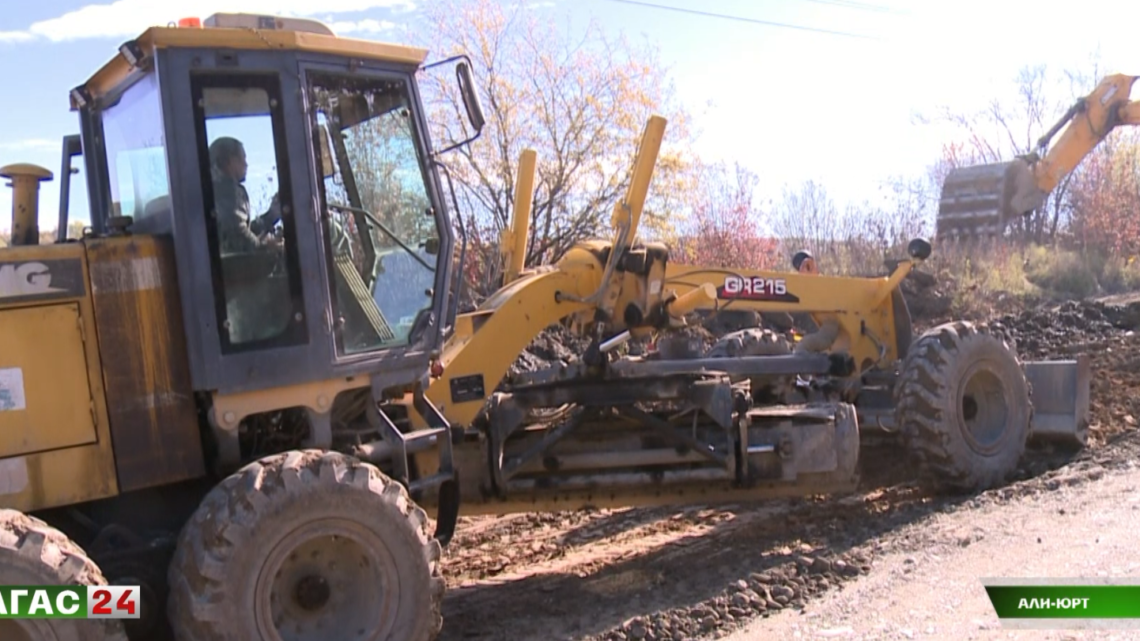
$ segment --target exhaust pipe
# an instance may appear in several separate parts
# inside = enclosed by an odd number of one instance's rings
[[[50,180],[54,177],[48,169],[32,164],[20,163],[0,167],[0,176],[11,180],[8,186],[13,187],[11,246],[39,245],[38,208],[39,186],[41,181]]]

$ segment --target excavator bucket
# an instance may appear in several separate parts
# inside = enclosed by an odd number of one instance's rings
[[[972,166],[951,170],[944,182],[936,222],[936,238],[946,240],[1001,236],[1010,220],[1030,212],[1043,204],[1046,195],[1037,188],[1032,166],[1022,158],[1009,162]]]
[[[1033,361],[1023,363],[1026,376],[1032,390],[1033,414],[1030,431],[1030,439],[1040,443],[1050,443],[1073,449],[1083,448],[1087,442],[1090,405],[1091,364],[1089,356],[1082,354],[1074,360],[1046,361]]]

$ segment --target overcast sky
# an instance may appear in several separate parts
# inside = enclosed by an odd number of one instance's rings
[[[1140,23],[1140,3],[1100,0],[1072,3],[1014,0],[646,0],[651,4],[685,8],[740,18],[730,19],[671,11],[618,0],[531,1],[529,9],[580,24],[595,17],[607,31],[648,38],[658,46],[684,99],[696,110],[711,102],[697,125],[703,130],[699,151],[709,159],[739,160],[761,176],[760,198],[777,198],[782,187],[813,179],[823,183],[840,203],[875,198],[884,179],[894,175],[918,175],[935,157],[948,131],[914,124],[913,115],[946,106],[963,111],[978,108],[997,96],[1013,96],[1016,72],[1026,65],[1044,64],[1053,69],[1088,69],[1095,56],[1110,71],[1140,74],[1135,42]],[[79,131],[76,115],[68,111],[68,90],[84,80],[114,53],[119,43],[150,26],[224,10],[310,16],[327,21],[339,34],[383,40],[395,40],[398,27],[416,19],[414,0],[124,0],[97,3],[81,0],[43,1],[26,4],[11,2],[0,16],[0,59],[5,66],[5,98],[0,103],[0,164],[29,161],[59,172],[61,136]],[[44,186],[41,201],[41,228],[54,228],[58,204],[58,178]],[[10,226],[11,190],[0,186],[0,230]],[[745,21],[758,20],[851,34],[837,35]],[[72,189],[84,191],[78,179]]]

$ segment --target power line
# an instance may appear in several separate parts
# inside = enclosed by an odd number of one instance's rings
[[[892,13],[901,13],[895,8],[859,2],[852,0],[805,0],[803,1],[827,5],[870,11]]]
[[[614,2],[690,14],[724,19],[748,23],[820,33],[862,39],[877,40],[880,38],[865,35],[798,25],[716,13],[657,4],[635,0],[609,0]]]

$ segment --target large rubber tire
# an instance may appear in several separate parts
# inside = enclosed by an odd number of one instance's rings
[[[426,513],[412,502],[405,489],[371,465],[338,453],[309,450],[283,453],[247,465],[211,490],[183,530],[169,571],[168,616],[178,641],[295,641],[345,639],[364,641],[431,641],[442,628],[441,604],[444,588],[440,565],[441,547],[428,530]]]
[[[0,509],[0,585],[106,585],[107,581],[98,568],[73,541],[41,520],[11,509]],[[32,619],[22,620],[0,619],[0,638],[4,641],[128,641],[121,622],[111,620],[56,619]]]
[[[903,439],[918,468],[920,483],[928,489],[939,492],[964,493],[980,491],[1003,483],[1016,469],[1025,450],[1032,414],[1029,386],[1015,352],[1002,338],[990,333],[986,327],[968,322],[953,322],[929,329],[911,346],[895,390],[896,424],[901,427]]]
[[[734,331],[724,335],[707,351],[706,358],[730,358],[742,356],[769,356],[790,354],[793,350],[788,341],[784,336],[770,330],[759,327],[751,327]]]
[[[707,351],[706,358],[732,358],[746,356],[781,356],[791,354],[794,348],[786,337],[771,330],[758,327],[736,330],[722,337]],[[734,382],[748,379],[756,401],[763,402],[762,398],[755,396],[760,390],[771,389],[777,398],[781,398],[793,388],[794,377],[773,375],[760,375],[749,377],[736,375],[729,378]]]

